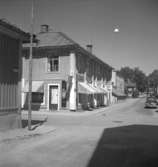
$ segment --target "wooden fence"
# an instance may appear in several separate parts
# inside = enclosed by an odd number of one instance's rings
[[[18,85],[16,84],[10,84],[4,83],[6,84],[0,83],[0,112],[7,111],[13,111],[18,109]]]

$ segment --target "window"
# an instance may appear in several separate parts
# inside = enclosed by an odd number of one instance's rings
[[[32,92],[32,103],[43,103],[44,97],[44,93],[36,92]]]
[[[48,60],[48,72],[54,72],[59,71],[59,57],[57,56],[55,57],[49,57]]]

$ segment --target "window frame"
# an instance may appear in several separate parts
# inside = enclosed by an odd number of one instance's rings
[[[47,73],[56,73],[60,72],[60,56],[48,56],[47,59],[46,63],[48,64],[46,66],[47,68],[46,69]],[[49,59],[52,59],[50,60],[55,59],[53,60],[58,59],[58,70],[54,70],[54,71],[49,70],[48,68],[49,65],[50,66],[49,62]],[[50,69],[52,68],[50,68],[49,66]]]

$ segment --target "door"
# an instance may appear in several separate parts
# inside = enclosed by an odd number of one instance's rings
[[[51,85],[49,88],[49,109],[52,110],[57,110],[58,108],[58,85]]]

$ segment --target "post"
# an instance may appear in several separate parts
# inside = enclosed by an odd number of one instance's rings
[[[34,15],[34,0],[32,0],[32,4],[31,17],[31,23],[30,38],[30,50],[29,65],[29,86],[28,101],[28,130],[31,130],[31,126],[32,114],[32,61],[33,45],[33,31]]]
[[[17,92],[18,96],[18,116],[19,128],[23,127],[22,126],[22,122],[21,111],[21,89],[22,89],[21,85],[22,71],[22,41],[20,38],[19,45],[19,54],[18,69],[18,94]]]

